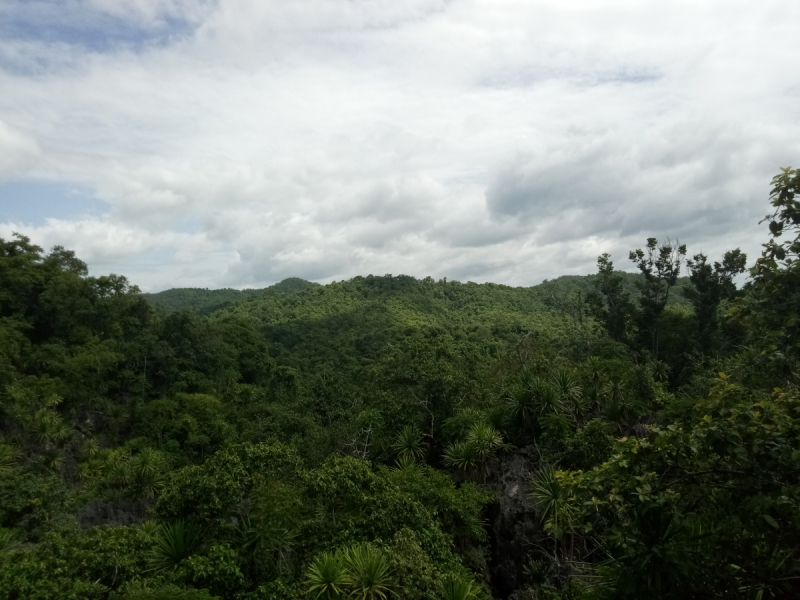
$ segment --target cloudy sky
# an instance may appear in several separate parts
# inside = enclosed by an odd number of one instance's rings
[[[800,2],[789,0],[239,0],[1,0],[0,5],[0,238],[20,231],[45,248],[60,244],[76,250],[93,274],[122,273],[149,292],[179,286],[259,288],[293,275],[325,283],[358,275],[393,273],[528,286],[561,274],[593,272],[597,254],[611,252],[618,266],[628,269],[627,252],[651,236],[678,239],[693,252],[717,253],[739,245],[754,259],[767,235],[757,222],[766,212],[770,178],[783,166],[800,166]]]

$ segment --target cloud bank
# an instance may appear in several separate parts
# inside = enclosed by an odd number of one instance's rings
[[[323,282],[371,273],[395,273],[529,285],[565,273],[592,273],[598,253],[611,252],[618,266],[627,268],[627,252],[651,236],[673,238],[713,255],[738,246],[755,258],[766,235],[757,222],[767,211],[768,182],[781,166],[797,166],[800,151],[800,72],[793,25],[800,20],[800,5],[790,0],[646,3],[621,0],[504,2],[468,0],[293,0],[139,0],[123,3],[106,0],[10,0],[0,12],[0,237],[19,230],[43,246],[59,244],[75,249],[95,273],[120,272],[148,291],[176,286],[261,287],[292,275]],[[42,187],[64,190],[47,211],[26,198],[40,197]]]

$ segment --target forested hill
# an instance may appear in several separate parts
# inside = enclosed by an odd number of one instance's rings
[[[218,307],[212,319],[223,321],[231,317],[243,319],[258,326],[265,336],[278,363],[311,372],[325,365],[347,370],[372,363],[409,336],[421,335],[436,336],[483,345],[495,352],[501,347],[515,344],[522,335],[531,334],[549,339],[566,339],[574,328],[592,327],[582,300],[595,289],[598,275],[565,276],[530,287],[513,287],[491,283],[481,284],[405,276],[375,276],[369,275],[322,286],[294,278],[263,290],[244,290],[237,300],[215,305],[215,301],[236,290],[175,289],[145,297],[149,302],[170,298],[172,311],[185,307],[206,315]],[[638,274],[620,272],[619,276],[625,290],[635,301],[641,297],[643,277]],[[683,276],[671,290],[667,305],[687,306],[683,291],[689,280]],[[295,293],[280,293],[287,288]]]
[[[182,310],[190,310],[202,315],[236,304],[245,300],[267,294],[292,294],[319,285],[299,278],[288,278],[278,283],[263,289],[250,289],[238,290],[229,288],[212,290],[205,288],[175,288],[156,293],[149,293],[143,294],[144,298],[155,307],[167,314]]]

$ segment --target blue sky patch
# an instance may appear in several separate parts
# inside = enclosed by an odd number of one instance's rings
[[[70,219],[86,216],[99,216],[109,211],[108,204],[92,196],[90,192],[72,185],[57,183],[31,182],[20,182],[0,183],[0,222],[10,222],[38,226],[44,224],[47,218]]]
[[[96,52],[107,52],[122,48],[138,50],[145,46],[166,44],[175,39],[191,34],[194,30],[195,24],[165,14],[155,22],[145,23],[104,12],[83,2],[60,0],[4,0],[0,5],[0,38],[28,42],[61,43]]]

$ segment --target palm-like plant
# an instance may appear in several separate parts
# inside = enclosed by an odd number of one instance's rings
[[[396,439],[393,448],[401,459],[405,458],[413,460],[418,460],[423,458],[425,450],[423,440],[423,435],[419,429],[413,425],[408,425],[401,430]]]
[[[548,383],[544,382],[538,387],[537,394],[537,400],[540,414],[560,414],[563,410],[563,404],[559,393],[556,387]]]
[[[557,539],[561,539],[563,535],[563,520],[567,505],[567,491],[562,485],[553,468],[545,468],[532,483],[530,494],[534,500],[541,514],[541,521],[546,523],[546,529],[552,532]]]
[[[50,469],[56,471],[60,470],[63,465],[64,465],[65,459],[63,452],[57,448],[50,448],[43,453],[44,464]]]
[[[261,546],[264,537],[261,528],[249,517],[246,516],[239,519],[232,529],[231,540],[236,547],[247,553],[251,553]]]
[[[553,375],[553,384],[558,392],[560,398],[562,402],[576,404],[581,398],[582,388],[573,373],[565,369],[561,369]]]
[[[624,396],[626,391],[626,387],[620,376],[617,375],[610,378],[604,389],[605,392],[611,402],[616,402],[620,403],[624,402]]]
[[[501,404],[492,407],[487,411],[485,417],[487,423],[499,431],[503,431],[507,428],[509,420],[509,413],[508,408],[505,404]]]
[[[599,388],[606,370],[606,365],[602,358],[595,356],[590,356],[587,362],[588,373],[594,387]]]
[[[479,458],[477,450],[475,446],[467,442],[457,442],[449,446],[445,451],[443,459],[446,465],[463,471],[467,471],[476,467],[479,462]]]
[[[467,435],[467,443],[471,444],[475,449],[479,460],[484,461],[498,448],[502,445],[502,437],[496,429],[487,423],[476,423],[470,430]]]
[[[670,367],[662,361],[658,360],[652,360],[648,366],[654,380],[663,382],[667,380],[670,371]]]
[[[0,443],[0,475],[9,475],[12,471],[19,454],[19,452],[15,447],[5,443]]]
[[[163,472],[165,462],[162,455],[157,451],[149,448],[145,448],[128,462],[128,469],[130,476],[132,487],[132,491],[135,497],[153,499],[163,486]]]
[[[603,402],[603,395],[600,387],[593,386],[585,391],[585,404],[587,409],[590,410],[602,406]]]
[[[468,578],[459,577],[452,575],[445,579],[443,586],[443,596],[444,600],[476,600],[479,596],[479,589],[473,580]]]
[[[0,557],[3,553],[17,548],[19,545],[16,534],[13,530],[2,528],[0,528]]]
[[[94,458],[100,450],[99,444],[97,440],[93,438],[88,438],[84,442],[82,450],[84,455],[88,458]]]
[[[141,524],[140,530],[145,537],[150,538],[155,536],[159,533],[160,529],[160,525],[154,520],[148,520]]]
[[[154,538],[154,545],[150,554],[150,565],[153,570],[173,570],[185,559],[192,555],[200,548],[202,540],[201,530],[197,526],[181,521],[162,526]]]
[[[323,598],[327,600],[333,600],[345,594],[345,587],[347,583],[347,574],[341,556],[327,552],[316,557],[309,567],[306,576],[305,582],[308,594],[313,594],[317,598]]]
[[[45,407],[38,410],[34,413],[31,426],[36,440],[43,443],[52,443],[68,438],[72,431],[55,411]]]
[[[515,386],[509,393],[507,397],[507,404],[510,412],[513,418],[522,421],[523,425],[530,423],[533,418],[536,411],[536,396],[533,388],[529,386]]]
[[[391,570],[385,556],[381,551],[368,544],[362,544],[350,548],[344,553],[345,572],[345,581],[350,591],[351,596],[360,600],[387,600],[388,596],[393,593],[392,586]]]
[[[400,457],[395,461],[395,465],[392,469],[397,471],[404,472],[410,471],[416,469],[418,465],[415,460],[407,457]]]
[[[92,468],[90,464],[85,462],[77,463],[76,470],[76,474],[79,479],[84,480],[91,478],[93,472]]]
[[[112,484],[118,487],[125,487],[129,483],[131,475],[130,466],[126,455],[120,454],[115,454],[112,459],[111,457],[105,466],[108,479]]]

